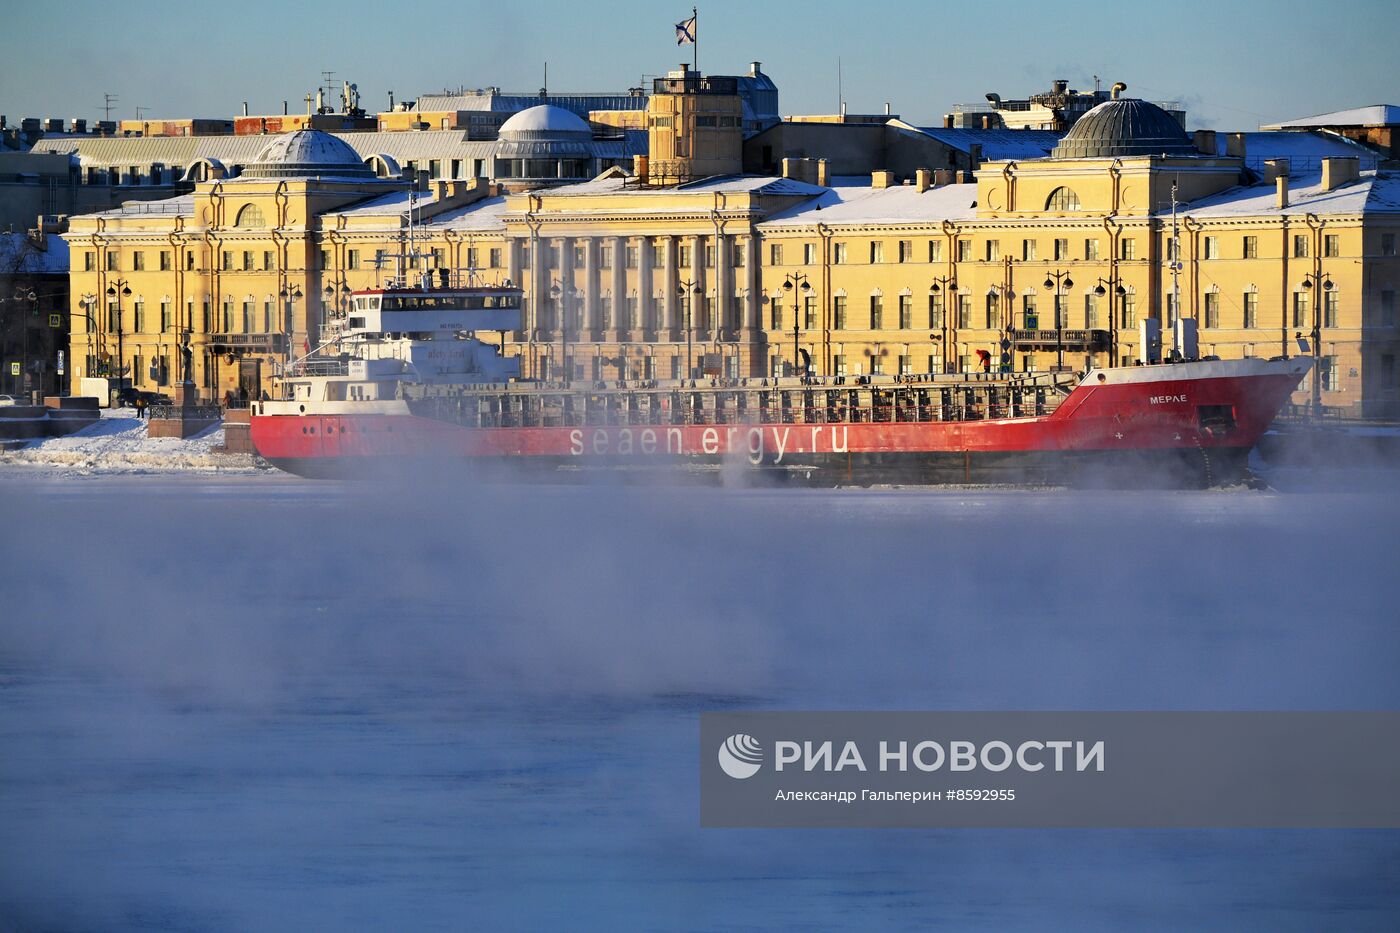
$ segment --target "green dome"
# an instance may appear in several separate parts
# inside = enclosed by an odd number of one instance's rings
[[[1142,99],[1113,99],[1098,105],[1079,118],[1050,154],[1055,159],[1090,158],[1110,158],[1127,156],[1199,154],[1187,134],[1172,116],[1156,105]]]

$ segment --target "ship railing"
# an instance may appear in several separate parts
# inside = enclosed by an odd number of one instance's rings
[[[1044,398],[983,400],[972,403],[885,405],[852,405],[846,404],[718,410],[695,409],[690,407],[654,408],[643,411],[614,412],[566,410],[555,408],[515,411],[480,411],[474,413],[477,426],[499,428],[536,427],[676,427],[698,426],[741,427],[763,424],[838,425],[886,423],[946,423],[1042,416],[1050,414],[1058,406],[1059,397],[1047,394]]]

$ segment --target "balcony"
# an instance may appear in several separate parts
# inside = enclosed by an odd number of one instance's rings
[[[1066,350],[1097,352],[1106,351],[1109,346],[1109,331],[1105,329],[1065,329],[1058,332],[1054,329],[1039,329],[1031,330],[1022,329],[1009,331],[1009,336],[1014,348],[1019,351],[1040,350],[1054,350],[1060,347]]]

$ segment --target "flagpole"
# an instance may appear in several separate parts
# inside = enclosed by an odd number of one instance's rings
[[[692,7],[692,20],[694,32],[693,47],[693,70],[698,71],[698,7]]]

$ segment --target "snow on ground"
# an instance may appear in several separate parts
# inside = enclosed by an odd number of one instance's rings
[[[133,408],[103,410],[101,419],[76,433],[63,437],[37,439],[16,450],[0,453],[0,469],[12,468],[16,471],[75,474],[202,472],[207,473],[256,473],[262,470],[251,455],[223,453],[224,432],[222,426],[216,426],[188,439],[147,437],[146,422],[138,418]]]

